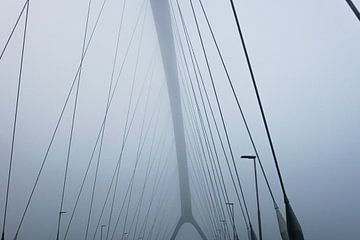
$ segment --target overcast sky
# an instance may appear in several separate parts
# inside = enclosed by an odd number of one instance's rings
[[[300,222],[306,239],[354,239],[359,236],[360,196],[357,185],[360,180],[360,126],[360,24],[344,0],[286,1],[237,0],[235,2],[265,110],[289,198]],[[106,125],[90,231],[92,237],[120,153],[129,100],[132,95],[130,117],[134,116],[120,166],[120,177],[114,212],[118,214],[136,163],[138,148],[143,145],[136,174],[126,231],[130,225],[140,198],[143,184],[147,182],[140,219],[144,219],[152,194],[152,188],[157,177],[161,177],[160,184],[150,216],[149,227],[155,222],[155,233],[159,228],[164,236],[169,236],[180,214],[179,190],[169,101],[158,42],[150,5],[142,9],[142,0],[130,0],[126,4],[114,82],[118,76],[139,12],[140,18],[109,112]],[[12,170],[6,231],[9,240],[15,233],[39,168],[80,61],[88,0],[62,1],[31,0],[29,10],[29,18]],[[71,212],[105,113],[123,1],[119,0],[107,0],[83,65],[68,177],[65,194],[64,211]],[[275,168],[229,2],[224,0],[203,0],[225,61],[254,138],[276,199],[284,213],[283,201]],[[55,239],[57,222],[74,99],[73,91],[20,233],[19,239]],[[0,63],[0,224],[3,219],[13,123],[24,20],[23,16]],[[254,153],[197,0],[193,0],[209,57],[235,156]],[[96,153],[84,191],[68,239],[79,239],[84,236],[97,157]],[[0,49],[2,50],[25,1],[0,0]],[[271,200],[262,177],[259,181],[264,239],[280,239]],[[208,92],[212,91],[190,7],[189,1],[180,1],[186,24],[197,55]],[[256,210],[252,164],[237,160],[251,217],[256,224]],[[194,216],[207,233],[209,224],[204,222],[204,203],[198,200],[199,187],[193,172],[201,173],[190,162],[198,159],[189,159],[190,177]],[[235,201],[236,223],[242,237],[246,236],[245,227],[223,156],[220,160],[231,201]],[[95,23],[103,0],[93,0],[89,19],[89,33]],[[185,224],[177,239],[200,239],[194,228]],[[63,217],[61,234],[64,236],[70,213]],[[108,204],[101,224],[107,224],[110,209]],[[191,128],[190,120],[184,111],[185,129]],[[125,221],[123,213],[117,234],[121,232]],[[152,163],[149,176],[145,179],[148,162]],[[216,109],[215,97],[211,92],[210,101]],[[193,144],[193,136],[187,136],[188,145]],[[182,98],[186,106],[186,95],[182,87]],[[165,169],[163,177],[156,168]],[[352,1],[360,8],[360,0]],[[178,60],[182,57],[177,48]],[[180,23],[178,12],[175,19]]]

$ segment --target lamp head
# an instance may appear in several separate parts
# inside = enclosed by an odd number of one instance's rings
[[[256,156],[250,155],[244,155],[240,157],[244,159],[249,159],[253,160],[257,157]]]

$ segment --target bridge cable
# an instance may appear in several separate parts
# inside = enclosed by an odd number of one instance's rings
[[[229,148],[231,157],[237,180],[239,186],[245,209],[249,223],[250,230],[252,227],[248,210],[243,191],[242,184],[241,184],[239,176],[235,162],[234,155],[231,146],[230,141],[227,130],[226,131],[226,126],[224,118],[221,107],[220,106],[218,97],[214,83],[214,81],[212,73],[205,48],[202,37],[197,20],[195,12],[193,7],[192,0],[190,0],[191,5],[193,14],[195,21],[197,30],[205,60],[212,86],[215,96],[222,122],[222,123],[224,127],[226,138]]]
[[[206,200],[208,209],[208,213],[210,217],[213,228],[216,228],[216,223],[214,215],[213,208],[211,208],[211,202],[207,193],[205,190],[210,188],[205,187],[206,183],[204,182],[201,184],[199,179],[205,179],[206,177],[204,174],[204,168],[201,168],[199,164],[200,160],[197,161],[192,161],[194,160],[190,156],[190,162],[193,166],[195,162],[198,164],[198,168],[202,170],[203,171],[201,171],[203,178],[198,177],[197,171],[194,170],[194,174],[198,180],[199,185],[204,185],[199,189],[204,193],[202,193]],[[192,132],[196,139],[197,134],[196,136],[194,128],[195,124],[196,123],[194,123],[190,125],[192,128],[186,126],[185,128],[186,134],[187,132],[188,141],[190,148],[189,154],[193,153],[193,158],[196,159],[201,158],[199,143],[196,140],[193,145],[190,140],[191,139],[195,139],[190,136],[190,130],[192,130]],[[195,116],[195,112],[194,114],[192,110],[192,114],[191,114],[189,109],[193,110],[193,107],[190,98],[189,91],[185,86],[184,80],[182,82],[188,101],[188,105],[192,106],[192,108],[188,107],[184,100],[183,102],[186,115],[190,122],[194,122]],[[182,73],[181,68],[178,72]],[[185,78],[183,76],[182,79],[184,79]]]
[[[132,184],[133,178],[134,180],[134,174],[131,178],[131,180],[129,184],[128,185],[127,192],[123,202],[122,203],[121,209],[115,225],[115,227],[111,237],[112,240],[114,237],[115,232],[118,225],[118,223],[120,219],[123,208],[125,204],[125,202],[127,198],[127,196],[130,190],[130,188]],[[160,97],[158,97],[157,102],[160,100]],[[150,128],[150,124],[147,131],[148,132]],[[153,116],[155,113],[157,112],[153,112]],[[160,96],[160,95],[161,94],[157,95]],[[153,117],[154,116],[150,117],[153,118]],[[106,200],[105,203],[106,205]],[[99,220],[100,222],[100,219]]]
[[[113,63],[111,78],[112,79],[113,79],[115,72],[115,68],[116,66],[118,53],[120,40],[121,33],[123,22],[124,15],[126,4],[127,1],[125,0],[123,2],[121,14],[120,22],[117,34],[116,47]],[[111,225],[111,219],[112,217],[115,194],[116,190],[115,190],[114,191],[114,196],[113,194],[112,204],[111,204],[109,220],[108,219],[107,227],[106,240],[108,239],[109,230]],[[115,187],[114,189],[118,188],[117,187],[117,182],[115,183]],[[118,180],[119,171],[117,171],[117,178]]]
[[[26,7],[26,12],[24,28],[23,34],[22,45],[21,53],[20,66],[19,70],[17,88],[16,101],[14,117],[12,133],[12,138],[10,156],[8,172],[6,193],[5,202],[3,221],[2,231],[2,235],[1,239],[4,240],[5,238],[5,232],[7,216],[8,204],[9,195],[12,169],[13,157],[15,141],[16,131],[18,112],[20,96],[21,84],[23,69],[24,56],[25,52],[25,47],[27,31],[28,24],[29,6],[29,2]]]
[[[355,5],[352,1],[353,0],[344,0],[346,1],[353,12],[355,16],[356,16],[359,21],[360,21],[360,13],[356,6]]]
[[[233,0],[230,0],[231,5],[233,13],[236,23],[241,42],[242,47],[244,52],[247,64],[251,77],[253,85],[256,95],[259,107],[261,112],[262,118],[266,131],[272,154],[275,164],[281,187],[285,201],[286,201],[287,197],[286,193],[285,188],[281,174],[275,151],[271,137],[270,132],[265,115],[260,97],[255,78],[254,74],[250,60],[245,42],[242,32],[241,28],[237,14],[234,4]]]
[[[141,47],[142,45],[143,35],[144,29],[144,25],[147,13],[148,2],[146,2],[145,11],[142,26],[141,30],[139,44],[136,59],[134,74],[133,78],[132,89],[131,91],[133,91],[135,81],[138,68],[138,64],[139,60]],[[144,122],[144,119],[143,119],[140,136],[137,150],[137,154],[136,159],[135,166],[133,170],[133,176],[134,176],[137,169],[138,163],[140,156],[141,138],[142,138]],[[133,185],[131,185],[130,193],[127,207],[126,211],[124,227],[123,228],[123,235],[125,232],[127,221],[129,208],[132,194]],[[145,109],[145,114],[147,110],[148,109]],[[131,98],[130,100],[130,105],[131,103]],[[147,104],[146,107],[148,106]]]
[[[201,8],[207,23],[207,25],[209,29],[212,36],[213,41],[215,45],[222,64],[232,91],[242,118],[243,121],[250,140],[259,164],[265,180],[268,189],[271,197],[275,206],[276,204],[277,206],[276,201],[274,196],[264,169],[254,141],[250,130],[246,119],[241,106],[234,88],[233,84],[226,66],[223,57],[216,39],[209,21],[201,0],[199,0],[200,4],[201,4]]]
[[[128,56],[129,51],[133,41],[133,37],[137,26],[138,25],[138,21],[137,21],[134,28],[132,33],[131,38],[128,44],[125,52],[123,61],[120,68],[111,96],[110,100],[109,105],[106,110],[104,118],[103,118],[101,126],[99,131],[97,137],[95,144],[93,148],[91,156],[89,160],[88,165],[83,178],[82,183],[76,198],[75,204],[73,208],[69,223],[68,224],[65,236],[64,240],[65,239],[66,239],[76,210],[78,205],[79,200],[82,193],[85,182],[86,179],[91,165],[96,148],[100,138],[103,127],[104,127],[105,119],[107,116],[118,85],[122,72],[123,68]],[[139,13],[138,18],[139,20],[140,14],[140,13]],[[125,141],[124,142],[122,148],[124,147]],[[104,4],[106,0],[103,2]]]
[[[208,152],[210,155],[210,162],[213,175],[214,175],[216,186],[218,196],[221,196],[219,190],[218,183],[216,180],[217,178],[220,183],[220,179],[218,171],[216,171],[216,175],[215,176],[214,165],[214,161],[215,163],[213,151],[212,153],[211,148],[209,141],[209,136],[206,132],[204,125],[204,121],[202,116],[201,118],[201,112],[198,106],[198,102],[194,89],[192,82],[190,79],[190,74],[187,66],[188,77],[189,75],[189,81],[191,85],[192,92],[194,97],[201,123],[203,131],[203,135],[204,135]],[[200,88],[198,77],[196,71],[194,62],[193,57],[196,58],[194,54],[195,53],[191,54],[191,53],[190,49],[189,49],[193,68],[198,88],[200,93],[202,105],[204,110],[206,120],[212,142],[213,147],[217,161],[219,162],[218,156],[213,137],[213,135],[209,121],[208,116],[203,98],[203,95]],[[225,194],[221,184],[220,186],[222,191],[223,197],[225,202],[230,202],[228,201],[227,192]],[[181,47],[182,53],[184,57],[184,61],[186,62],[186,60],[184,52],[182,45]],[[225,214],[223,210],[223,206],[224,205],[220,204],[223,216],[225,218]],[[229,216],[230,218],[230,212],[227,208]],[[200,69],[198,69],[200,74],[200,78],[201,76]],[[181,41],[180,39],[180,43],[181,45]]]
[[[161,161],[159,161],[159,163],[156,169],[155,177],[153,186],[152,191],[152,193],[145,217],[141,226],[139,234],[139,238],[144,238],[148,222],[150,212],[152,209],[153,203],[155,199],[156,194],[160,185],[160,181],[163,177],[163,175],[167,172],[168,166],[169,161],[166,161],[163,167],[160,172],[160,165]],[[170,152],[170,151],[174,144],[174,142],[172,142],[172,146],[171,145],[167,153],[164,158],[166,160]],[[164,146],[163,146],[160,152],[160,156],[161,156],[165,153],[163,151],[165,150]],[[169,183],[168,186],[170,186]],[[158,147],[160,146],[159,144]]]
[[[225,148],[216,122],[213,110],[210,103],[208,94],[204,85],[203,79],[201,73],[202,72],[199,72],[202,83],[206,96],[209,107],[211,111],[211,113],[217,132],[218,137],[220,141],[221,145],[224,155],[230,174],[231,178],[237,197],[240,207],[242,213],[244,218],[245,223],[248,229],[248,224],[244,209],[242,204],[240,198],[235,182],[233,174],[231,170]],[[191,42],[187,32],[186,26],[183,19],[181,10],[179,4],[178,7],[180,15],[182,22],[184,33],[185,33],[188,46],[189,48],[189,45],[193,52],[193,50]],[[226,128],[226,125],[223,124],[224,129],[226,134],[227,131]],[[198,69],[199,69],[199,67],[195,56],[195,61],[197,65]],[[230,146],[228,141],[228,146],[231,147],[231,144]],[[218,106],[218,110],[220,108],[219,104]]]
[[[95,23],[88,41],[84,54],[81,59],[79,66],[77,67],[77,71],[74,77],[70,88],[67,94],[67,96],[64,104],[63,105],[61,112],[59,116],[53,132],[51,136],[50,141],[47,148],[46,149],[40,168],[38,172],[32,188],[31,192],[29,196],[19,224],[16,231],[15,238],[17,237],[22,225],[29,207],[36,188],[47,159],[52,145],[54,140],[64,113],[67,105],[74,86],[79,73],[80,67],[80,66],[84,60],[91,43],[96,30],[106,2],[108,0],[104,0],[102,4],[101,8],[99,12]]]
[[[165,158],[166,156],[164,151],[165,147],[164,148],[165,142],[165,129],[167,129],[168,128],[164,128],[164,129],[160,135],[160,139],[157,143],[157,145],[154,151],[154,146],[156,134],[155,134],[157,130],[158,132],[159,122],[159,114],[157,114],[157,117],[155,122],[156,124],[154,128],[154,132],[153,137],[151,142],[150,151],[148,159],[148,167],[150,164],[150,168],[147,170],[146,175],[143,186],[140,200],[138,205],[139,213],[140,214],[142,202],[143,195],[145,192],[145,187],[147,186],[149,175],[150,177],[150,171],[153,169],[154,161],[152,161],[153,156],[154,152],[157,153],[160,149],[160,160],[164,157]],[[160,161],[159,164],[156,169],[156,173],[155,176],[158,176],[160,168]],[[138,222],[137,222],[135,227],[134,234],[134,239],[136,234]],[[132,229],[132,227],[133,223],[132,222],[130,229]],[[154,188],[152,192],[154,193]],[[161,107],[157,108],[160,109],[160,108]],[[164,140],[164,142],[161,141]],[[150,130],[150,125],[149,128]]]
[[[91,217],[92,210],[94,197],[95,193],[95,189],[97,181],[98,175],[98,170],[100,161],[104,135],[106,124],[106,120],[107,118],[105,114],[104,121],[104,122],[101,135],[100,144],[98,154],[97,162],[96,166],[95,175],[92,188],[92,192],[90,204],[90,208],[87,221],[86,229],[85,240],[87,239]],[[118,30],[116,47],[115,54],[113,62],[113,65],[111,77],[110,86],[108,94],[107,103],[107,107],[105,108],[108,108],[110,99],[111,92],[111,88],[113,83],[114,77],[115,68],[116,64],[119,45],[120,35],[122,27],[124,12],[126,1],[127,0],[124,0],[122,9],[120,25]],[[127,113],[127,120],[129,115]]]
[[[212,204],[214,209],[217,209],[218,220],[221,220],[220,215],[225,216],[224,213],[223,209],[221,207],[222,212],[220,214],[219,205],[220,203],[218,202],[216,197],[215,196],[220,195],[219,192],[216,195],[216,192],[213,185],[210,171],[207,162],[205,161],[205,152],[203,144],[201,138],[201,134],[199,128],[197,121],[196,123],[195,113],[193,113],[193,127],[196,131],[196,133],[194,132],[193,134],[198,137],[200,144],[195,144],[194,148],[197,148],[198,156],[198,160],[200,163],[200,170],[201,168],[205,179],[205,182],[209,191],[210,196]],[[214,194],[214,199],[213,200],[211,192],[209,186],[210,185],[212,185],[212,190]],[[210,182],[210,184],[208,181],[206,176],[209,176]],[[202,158],[200,152],[202,152],[204,157],[204,158]],[[203,162],[204,161],[206,166],[206,170]],[[202,159],[204,160],[202,162],[201,158]],[[201,116],[198,117],[201,118]],[[203,135],[205,135],[204,132]]]
[[[200,157],[203,155],[205,160],[206,156],[204,148],[202,141],[201,134],[201,132],[200,134],[198,123],[197,123],[194,110],[193,109],[192,114],[189,111],[187,112],[191,123],[191,119],[193,120],[191,126],[192,124],[193,135],[195,136],[195,140],[197,137],[199,143],[194,142],[196,143],[192,146],[198,150],[194,151],[198,153],[198,161],[200,164],[200,168],[202,171],[205,181],[206,188],[203,189],[208,189],[209,193],[210,201],[215,212],[216,209],[217,211],[217,216],[219,219],[220,215],[221,215],[219,209],[215,207],[219,204],[215,204],[215,200],[213,198],[211,192],[211,188],[215,194],[215,192],[212,181],[210,173],[208,167],[207,162],[205,162],[207,167],[207,171],[206,172],[205,167],[203,163],[203,161],[199,160],[204,158]],[[207,177],[205,176],[209,176],[210,182],[209,184],[209,182]],[[214,226],[216,225],[216,221],[214,221]],[[212,185],[212,188],[209,187],[210,184]],[[187,108],[185,105],[185,109]],[[198,117],[201,118],[201,116]]]
[[[0,58],[0,62],[2,58],[12,37],[15,30],[16,29],[19,22],[23,14],[23,13],[27,7],[29,3],[29,0],[26,0],[15,23],[7,40],[2,51],[1,50]]]
[[[140,212],[141,214],[141,210],[143,199],[143,198],[147,184],[149,175],[152,168],[154,162],[150,160],[153,152],[154,142],[156,134],[156,130],[158,127],[160,114],[156,114],[155,124],[154,129],[155,129],[150,146],[150,151],[148,159],[147,167],[144,182],[142,188],[141,195],[139,200],[138,207],[139,210],[137,214],[134,232],[134,235],[133,240],[135,239],[135,237],[137,230],[139,218]],[[146,115],[146,111],[148,107],[150,91],[152,84],[155,66],[152,70],[151,77],[149,84],[147,96],[145,102],[145,109],[143,117],[143,125]],[[150,129],[152,117],[151,118],[149,123],[148,132]],[[147,138],[144,138],[143,143],[144,144],[146,139]],[[160,88],[161,93],[157,95],[160,96],[162,92]],[[156,109],[160,110],[160,106]],[[133,224],[132,222],[130,229],[131,229]],[[155,59],[154,64],[157,63]]]
[[[70,157],[72,142],[74,126],[78,101],[78,96],[79,94],[81,77],[82,69],[83,62],[81,60],[79,71],[77,83],[75,96],[74,105],[72,116],[70,133],[68,146],[67,153],[66,163],[63,181],[61,196],[60,209],[59,207],[58,219],[57,238],[55,239],[59,240],[61,221],[61,216],[63,209],[63,205],[65,194],[67,178],[69,162],[70,162]],[[83,41],[82,49],[81,58],[82,59],[84,55],[88,30],[89,19],[90,15],[91,5],[92,0],[89,0],[88,5],[84,36]]]
[[[188,66],[184,52],[184,51],[180,37],[178,37],[178,41],[178,45],[180,45],[181,52],[186,66],[189,82],[192,84],[192,83],[190,75]],[[180,36],[178,28],[177,23],[175,16],[174,11],[173,11],[174,19],[176,27],[177,33],[178,36]],[[209,154],[210,154],[213,159],[212,151],[211,154],[209,152],[209,145],[207,141],[207,149]],[[199,111],[198,106],[197,99],[196,101],[196,96],[194,96],[196,102],[198,111]],[[190,87],[185,88],[184,81],[183,82],[184,88],[185,90]],[[207,134],[204,134],[204,135],[208,140]],[[193,95],[194,95],[194,90],[192,85]],[[197,79],[196,70],[195,72],[195,76]],[[216,184],[217,190],[218,188],[218,186],[216,182]],[[171,9],[173,10],[173,8],[171,4]],[[188,97],[189,95],[189,93],[187,93]],[[218,190],[218,195],[219,195],[219,191]],[[193,61],[192,58],[191,60]],[[189,90],[187,91],[189,92]],[[214,180],[216,181],[216,179]],[[180,72],[181,74],[181,71]],[[183,78],[184,80],[184,77]]]
[[[111,189],[115,179],[116,173],[118,171],[119,171],[122,159],[122,156],[124,148],[132,126],[137,109],[139,105],[139,102],[143,92],[145,84],[145,80],[141,87],[141,89],[138,97],[135,104],[134,111],[133,111],[127,131],[124,131],[125,135],[125,136],[124,140],[122,144],[120,153],[115,170],[112,176],[111,182],[109,187],[107,193],[104,203],[102,207],[101,213],[98,220],[94,235],[93,236],[93,240],[95,239],[97,231],[100,225],[100,223],[108,200]],[[149,65],[149,68],[146,74],[147,79],[149,72],[152,61]],[[117,183],[118,179],[116,179]]]

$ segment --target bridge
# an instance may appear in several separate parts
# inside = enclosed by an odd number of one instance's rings
[[[42,42],[31,29],[36,22],[36,1],[25,0],[21,7],[1,49],[0,66],[14,66],[12,56],[19,55],[16,88],[9,96],[17,95],[11,109],[11,125],[7,134],[10,144],[9,152],[0,164],[7,171],[3,173],[1,189],[4,197],[2,201],[2,239],[157,239],[178,239],[183,232],[182,228],[191,226],[201,239],[268,239],[268,228],[263,228],[264,212],[278,239],[303,240],[304,236],[300,222],[292,207],[280,166],[283,159],[278,160],[266,113],[267,104],[263,104],[245,35],[241,24],[237,3],[231,0],[223,3],[227,13],[226,20],[212,18],[208,12],[206,1],[148,0],[130,1],[90,0],[78,7],[87,10],[78,16],[79,23],[71,23],[63,29],[67,43],[53,41],[58,44],[66,58],[56,67],[50,65],[58,55],[51,56],[29,46],[38,46],[34,41]],[[255,129],[239,90],[239,83],[229,66],[232,60],[248,71],[246,81],[252,92],[251,105],[260,121]],[[220,21],[235,36],[233,49],[236,60],[227,58],[219,36],[215,30]],[[38,51],[51,60],[42,62],[44,68],[28,70],[36,65],[27,59]],[[33,92],[40,93],[49,89],[49,95],[39,96],[38,107],[29,101],[32,85],[37,86]],[[29,83],[30,74],[40,73],[51,78],[46,81]],[[259,130],[264,135],[269,152],[262,158],[263,149],[256,134]],[[358,9],[351,1],[346,2],[360,21]],[[33,126],[24,127],[25,119],[31,119]],[[73,43],[71,32],[76,36],[77,45]],[[58,34],[49,24],[50,34]],[[229,123],[228,119],[235,116],[236,123]],[[264,210],[264,205],[272,210]],[[58,19],[66,20],[64,15]],[[243,168],[247,169],[245,177]]]

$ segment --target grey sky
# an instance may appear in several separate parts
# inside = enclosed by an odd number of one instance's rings
[[[360,23],[343,0],[294,2],[286,1],[236,0],[236,4],[265,110],[290,200],[302,225],[306,239],[354,239],[359,235],[360,197],[356,186],[359,181],[360,133],[360,66]],[[9,236],[13,235],[56,122],[79,63],[85,22],[87,1],[56,1],[34,0],[30,2],[29,20],[15,149],[7,230]],[[151,113],[158,111],[159,129],[152,123],[140,162],[130,214],[135,211],[135,200],[139,199],[153,134],[158,143],[165,134],[165,152],[170,151],[168,157],[161,162],[158,158],[153,164],[170,162],[160,189],[165,190],[169,186],[168,194],[169,202],[162,212],[168,222],[175,224],[179,211],[176,165],[168,100],[150,5],[148,6],[134,90],[134,101],[141,96],[128,143],[125,148],[121,169],[119,200],[116,206],[119,210],[134,165],[150,78],[144,80],[150,62],[154,62],[155,69],[150,91],[145,126],[149,125]],[[122,1],[108,0],[84,64],[69,175],[65,203],[67,210],[72,207],[105,110]],[[278,202],[284,212],[280,188],[253,89],[228,1],[203,0],[205,6],[248,121]],[[65,164],[73,101],[73,94],[70,106],[66,111],[38,188],[22,229],[20,239],[54,239],[63,171]],[[0,216],[2,221],[15,101],[23,24],[22,20],[0,64]],[[136,32],[110,112],[107,124],[98,186],[108,186],[119,154],[139,42],[140,26]],[[243,154],[252,154],[252,149],[197,1],[194,1],[224,112],[235,154],[238,158]],[[0,0],[0,49],[2,49],[24,1]],[[120,41],[119,59],[116,70],[117,76],[142,0],[131,0],[126,7],[123,32]],[[275,216],[267,189],[261,178],[260,186],[263,214],[264,236],[268,239],[279,239]],[[238,165],[251,215],[255,222],[256,208],[251,163],[239,161]],[[186,22],[210,93],[211,89],[188,1],[180,1]],[[80,231],[73,230],[69,237],[76,239],[83,235],[91,186],[88,180],[85,197],[75,220]],[[108,187],[99,187],[96,192],[94,216],[98,215]],[[200,239],[193,228],[185,225],[177,239]],[[102,1],[93,0],[90,21],[90,30],[94,24]],[[237,204],[236,222],[244,237],[245,227]],[[236,201],[228,172],[224,170],[231,198]],[[199,217],[198,203],[193,203],[195,217]],[[145,202],[150,201],[150,186],[145,195]],[[150,177],[151,185],[156,173],[152,171]],[[92,166],[90,175],[92,180],[95,171]],[[65,216],[63,225],[64,229],[69,216]],[[360,8],[360,0],[353,1]],[[227,169],[223,158],[222,167]],[[143,93],[140,86],[145,83]],[[210,101],[215,104],[213,94]],[[152,61],[153,52],[156,60]]]

